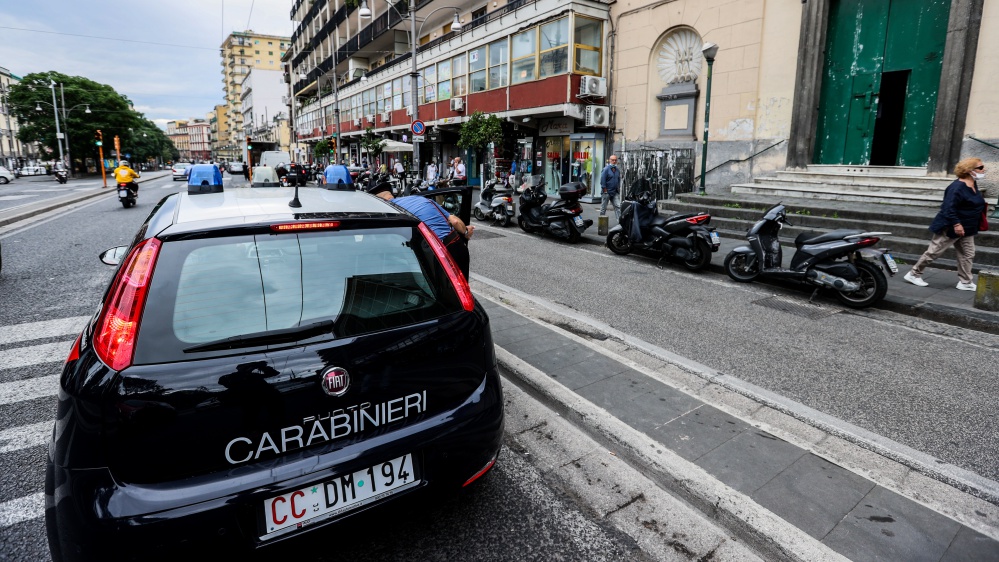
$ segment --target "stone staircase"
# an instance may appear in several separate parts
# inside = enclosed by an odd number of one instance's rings
[[[888,204],[880,202],[813,198],[795,198],[773,194],[763,195],[739,193],[700,196],[693,194],[681,194],[675,199],[660,202],[660,208],[675,212],[707,212],[712,215],[711,224],[717,228],[721,236],[744,241],[746,232],[755,222],[761,219],[765,211],[777,203],[782,203],[787,207],[788,219],[794,226],[784,226],[781,232],[782,243],[793,247],[793,239],[803,231],[822,233],[838,229],[858,229],[868,231],[886,231],[892,234],[884,237],[880,246],[890,248],[894,255],[911,264],[926,250],[931,236],[928,228],[939,207]],[[999,219],[993,219],[992,224],[995,230],[979,233],[975,238],[976,247],[975,268],[999,267]],[[948,250],[943,257],[934,262],[935,266],[954,268],[953,250]]]
[[[894,205],[938,207],[943,198],[944,189],[952,182],[954,178],[926,177],[926,167],[851,166],[845,165],[811,165],[804,171],[778,171],[772,176],[754,178],[753,183],[731,185],[732,194],[765,196],[771,198],[821,199],[843,201],[881,203]]]

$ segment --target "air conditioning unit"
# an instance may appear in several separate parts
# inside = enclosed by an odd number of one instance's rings
[[[597,97],[602,98],[607,96],[607,87],[606,78],[591,76],[582,76],[580,83],[580,89],[578,97],[582,98],[591,97]]]
[[[609,127],[609,106],[604,106],[590,105],[585,107],[585,126],[600,128],[605,128]]]
[[[413,110],[412,106],[407,106],[406,109],[406,115],[411,117],[413,114]]]
[[[361,123],[361,120],[358,118],[353,120],[353,125],[357,127],[360,127]]]
[[[369,123],[374,124],[375,122],[375,118],[373,114],[370,114],[366,116],[366,118]]]
[[[390,113],[386,111],[386,112],[381,113],[381,122],[386,123],[390,122]]]
[[[464,99],[459,97],[450,99],[450,109],[453,111],[464,111]]]

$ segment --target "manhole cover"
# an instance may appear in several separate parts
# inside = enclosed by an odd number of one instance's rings
[[[837,313],[842,312],[842,308],[836,308],[824,306],[804,301],[791,299],[775,295],[770,297],[752,302],[758,305],[793,314],[810,319],[815,320],[827,317]]]
[[[483,229],[476,229],[472,236],[472,240],[481,239],[491,239],[495,238],[506,237],[506,235],[487,231]]]

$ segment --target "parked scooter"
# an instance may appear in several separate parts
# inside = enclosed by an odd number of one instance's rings
[[[118,198],[125,209],[136,205],[137,199],[138,185],[134,182],[118,182]]]
[[[64,169],[58,169],[53,172],[57,181],[61,184],[67,183],[68,179],[68,171]]]
[[[724,264],[729,277],[740,282],[749,282],[760,276],[798,281],[816,287],[812,299],[822,287],[833,289],[839,301],[850,308],[862,308],[874,305],[885,296],[888,286],[884,268],[893,276],[899,270],[888,250],[872,248],[889,232],[866,232],[859,230],[837,230],[824,234],[802,233],[795,240],[796,251],[787,270],[782,265],[782,249],[777,235],[784,224],[792,225],[787,221],[785,206],[778,204],[769,210],[746,234],[750,245],[736,248],[726,257]]]
[[[543,177],[538,179],[536,185],[525,187],[520,197],[520,213],[518,217],[518,224],[525,232],[546,232],[574,243],[579,241],[584,231],[593,224],[592,220],[582,218],[583,209],[578,201],[588,190],[581,182],[572,182],[562,185],[559,189],[560,200],[553,203],[544,204],[547,197],[544,187],[546,182]]]
[[[713,252],[717,252],[720,245],[720,239],[714,227],[707,226],[711,218],[706,212],[677,214],[665,216],[659,214],[657,202],[651,190],[644,190],[622,203],[620,223],[611,229],[607,237],[607,245],[615,254],[624,255],[636,250],[654,252],[660,256],[660,263],[667,258],[678,258],[688,270],[699,271],[709,266]]]
[[[503,227],[508,227],[514,217],[513,192],[512,188],[496,179],[491,179],[485,183],[484,187],[480,190],[479,199],[472,209],[473,216],[480,221],[493,220]]]

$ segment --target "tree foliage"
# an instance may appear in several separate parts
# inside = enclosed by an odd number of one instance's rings
[[[314,146],[313,151],[313,155],[316,160],[328,157],[330,149],[330,143],[326,139],[322,139]]]
[[[55,94],[61,132],[69,139],[70,152],[74,160],[98,157],[95,141],[95,131],[102,130],[105,156],[110,157],[115,135],[120,137],[122,152],[130,154],[133,161],[144,161],[158,157],[173,161],[180,155],[160,128],[132,108],[132,102],[125,96],[116,92],[111,86],[95,82],[87,78],[50,71],[29,74],[18,84],[12,86],[10,92],[10,106],[20,125],[18,137],[22,142],[38,142],[47,150],[52,158],[58,158],[59,151],[56,141],[56,129],[51,83],[55,84]],[[89,105],[90,113],[85,112]]]
[[[361,137],[360,142],[362,146],[368,153],[369,163],[380,156],[383,151],[384,139],[375,133],[374,132],[372,127],[367,127],[364,135]]]
[[[502,122],[498,116],[491,114],[487,116],[480,111],[476,111],[461,126],[459,139],[456,145],[460,147],[480,152],[490,143],[499,143],[503,140]]]

